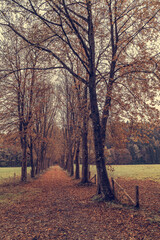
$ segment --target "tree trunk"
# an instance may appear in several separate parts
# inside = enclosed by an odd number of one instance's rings
[[[74,159],[73,161],[74,157],[74,155],[71,151],[70,162],[70,176],[72,177],[74,174]]]
[[[39,156],[37,154],[36,165],[36,175],[40,173],[40,163]]]
[[[24,133],[23,142],[22,150],[23,152],[22,164],[21,173],[21,181],[26,182],[27,180],[27,144],[26,133]]]
[[[65,153],[64,153],[61,158],[60,161],[60,167],[64,169],[65,167],[64,161],[65,157]],[[64,151],[65,151],[65,150],[64,149]]]
[[[40,148],[39,143],[37,148],[35,148],[36,156],[36,164],[35,169],[36,167],[35,171],[36,175],[40,173],[40,157],[39,146]]]
[[[94,141],[95,151],[96,162],[97,172],[99,181],[98,188],[99,186],[99,191],[104,199],[108,201],[114,199],[114,195],[112,191],[107,173],[105,163],[104,151],[102,137],[99,112],[98,107],[98,103],[96,89],[96,78],[95,57],[95,50],[94,31],[92,19],[91,1],[87,1],[88,21],[88,35],[90,51],[89,64],[89,93],[90,97],[91,115],[93,126]]]
[[[85,132],[87,131],[83,132],[82,141],[82,178],[81,182],[83,183],[87,183],[88,181],[88,152],[87,137],[87,132]]]
[[[83,125],[82,142],[82,178],[81,183],[88,183],[88,135],[87,118],[87,87],[86,85],[84,90],[83,105]]]
[[[70,154],[68,150],[66,162],[66,166],[67,168],[66,169],[69,174],[70,174],[71,166],[71,152]]]
[[[75,173],[75,179],[79,179],[80,178],[79,165],[79,154],[80,140],[78,139],[76,152],[75,161],[76,166]]]
[[[68,172],[69,159],[68,153],[66,153],[65,159],[64,170],[67,170]]]
[[[45,153],[46,149],[45,142],[42,142],[41,145],[40,159],[40,169],[42,172],[45,168]]]
[[[30,152],[30,156],[31,170],[31,178],[34,178],[35,176],[35,167],[33,157],[33,148],[32,137],[30,137],[30,147],[29,145]]]
[[[114,195],[113,195],[109,180],[108,175],[106,170],[104,153],[102,137],[101,136],[101,130],[99,114],[98,109],[96,93],[95,88],[91,83],[89,89],[90,90],[90,94],[91,110],[91,114],[93,126],[94,140],[95,151],[96,159],[96,163],[98,178],[99,179],[98,184],[98,192],[101,192],[102,196],[105,200],[110,200],[114,199]],[[92,83],[92,79],[90,82]],[[94,82],[93,80],[93,84],[94,86]]]

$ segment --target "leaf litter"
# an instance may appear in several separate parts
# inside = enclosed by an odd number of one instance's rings
[[[104,240],[129,240],[156,240],[160,239],[160,204],[158,200],[158,191],[160,187],[159,183],[136,180],[136,182],[131,180],[119,179],[119,182],[127,188],[129,192],[135,184],[139,184],[141,191],[141,206],[144,202],[139,211],[133,208],[125,207],[115,203],[108,203],[93,201],[91,200],[96,191],[96,185],[80,186],[78,180],[71,178],[59,166],[54,166],[38,178],[25,184],[20,184],[11,187],[1,186],[0,192],[6,194],[6,200],[0,201],[0,235],[2,240],[40,240],[44,239],[53,240]],[[150,194],[147,193],[148,186],[150,190]],[[9,199],[7,196],[9,193]]]

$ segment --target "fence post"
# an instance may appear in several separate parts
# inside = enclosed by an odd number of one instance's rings
[[[95,175],[95,185],[96,183],[96,173]]]
[[[114,180],[115,179],[111,178],[112,184],[112,188],[114,196],[115,195],[115,191]]]
[[[134,207],[139,208],[140,207],[139,204],[139,188],[140,187],[136,186],[136,206]]]

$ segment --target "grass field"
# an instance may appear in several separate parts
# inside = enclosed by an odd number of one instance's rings
[[[149,179],[157,181],[160,181],[160,164],[155,164],[157,165],[114,165],[108,168],[107,166],[109,176],[115,178],[120,177],[138,179]],[[89,170],[90,168],[91,176],[91,177],[96,174],[96,166],[94,165],[90,165]]]
[[[11,179],[15,179],[16,177],[16,179],[20,178],[21,174],[21,167],[2,167],[4,168],[0,168],[0,183],[4,181],[10,180]],[[31,167],[27,168],[27,172],[30,173],[30,168]]]
[[[109,176],[114,178],[121,177],[127,178],[142,179],[149,179],[157,181],[160,181],[160,164],[155,164],[157,165],[115,165],[108,168],[107,166]],[[6,168],[0,168],[0,183],[7,180],[16,178],[16,179],[20,177],[21,173],[21,169],[22,168],[18,167],[13,168],[10,167]],[[94,165],[90,165],[89,168],[91,173],[91,177],[95,175],[96,173],[96,166]],[[27,168],[28,173],[30,173],[30,168]],[[81,171],[81,165],[80,167],[80,173]]]

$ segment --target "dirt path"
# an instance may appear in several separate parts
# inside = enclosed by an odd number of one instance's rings
[[[105,239],[114,240],[132,240],[137,239],[152,240],[156,240],[160,239],[160,225],[152,219],[147,218],[144,211],[124,208],[114,204],[99,203],[91,201],[91,198],[96,191],[95,186],[85,187],[77,186],[77,181],[68,177],[66,173],[57,166],[52,168],[40,177],[37,179],[29,183],[12,187],[4,187],[3,192],[3,196],[8,196],[9,200],[7,201],[1,201],[0,208],[0,239],[9,240],[20,240],[40,239],[57,240],[61,239],[66,240],[100,240]]]

